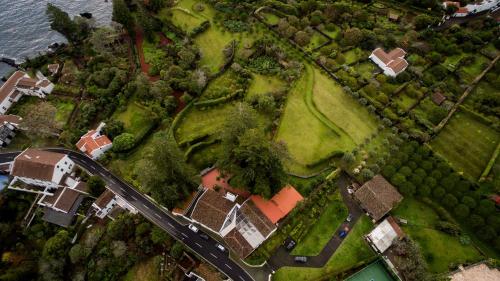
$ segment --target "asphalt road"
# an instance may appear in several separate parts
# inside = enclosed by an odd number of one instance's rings
[[[110,172],[97,162],[80,153],[71,150],[60,148],[52,148],[46,150],[67,154],[78,165],[84,168],[93,174],[101,177],[112,191],[122,197],[132,205],[145,217],[154,224],[168,232],[173,237],[180,241],[186,246],[217,268],[231,279],[237,281],[249,281],[254,280],[247,272],[236,263],[230,259],[228,251],[222,252],[214,246],[218,243],[210,237],[207,241],[203,239],[198,235],[202,232],[195,233],[186,226],[175,220],[169,211],[163,208],[158,206],[147,197]],[[20,152],[9,152],[7,153],[0,153],[0,163],[11,162]]]

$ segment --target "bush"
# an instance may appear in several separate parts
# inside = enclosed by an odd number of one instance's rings
[[[438,221],[436,224],[436,228],[439,230],[454,236],[457,236],[461,234],[461,230],[459,226],[453,223],[452,223],[445,221]]]
[[[114,139],[112,150],[116,152],[122,152],[132,149],[135,144],[135,138],[132,134],[128,133],[122,133]]]

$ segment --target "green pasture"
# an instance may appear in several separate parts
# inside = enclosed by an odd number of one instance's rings
[[[465,53],[461,53],[456,55],[446,57],[445,61],[441,64],[449,70],[452,71],[454,71],[458,65],[459,61],[465,56]]]
[[[369,79],[370,79],[374,76],[373,73],[376,68],[376,65],[370,61],[368,61],[355,66],[354,67],[355,71],[360,74],[360,76],[368,80]]]
[[[316,31],[314,31],[314,32],[309,43],[304,48],[304,50],[309,51],[311,51],[320,46],[328,41],[328,38]]]
[[[141,139],[151,128],[154,124],[154,121],[156,118],[155,114],[147,108],[135,102],[130,102],[127,106],[126,110],[122,112],[117,112],[113,115],[113,119],[121,121],[124,123],[125,132],[133,134],[137,140]]]
[[[264,20],[268,25],[276,25],[279,23],[280,17],[272,13],[268,12],[261,11],[259,14]]]
[[[216,73],[224,63],[225,59],[224,57],[223,50],[235,37],[229,31],[224,31],[220,28],[212,25],[212,26],[202,33],[196,36],[195,41],[196,45],[200,48],[201,56],[200,65],[207,67],[212,73]]]
[[[333,30],[330,31],[328,30],[323,26],[320,27],[320,30],[324,33],[331,37],[333,39],[337,39],[341,33],[341,28],[336,25],[335,25]]]
[[[71,114],[75,106],[75,105],[74,101],[57,100],[53,100],[55,101],[51,101],[56,108],[56,112],[55,119],[58,124],[62,127],[68,122]]]
[[[368,261],[374,258],[375,254],[365,240],[363,236],[373,229],[373,224],[368,217],[362,216],[352,229],[343,242],[324,267],[320,268],[283,267],[277,271],[273,276],[274,281],[307,280],[316,280],[323,279],[329,276],[337,274],[357,266],[359,263]]]
[[[237,83],[238,75],[235,71],[228,70],[214,80],[209,83],[209,84],[200,97],[200,100],[207,100],[214,99],[226,96],[235,92],[242,89],[240,84]]]
[[[408,224],[402,226],[404,232],[408,234],[420,247],[423,255],[429,267],[429,270],[434,273],[439,273],[448,272],[450,264],[465,263],[474,263],[484,258],[478,250],[472,245],[462,245],[457,237],[445,233],[435,229],[435,225],[440,219],[433,209],[429,206],[415,199],[409,198],[405,198],[397,208],[391,212],[395,217],[406,219]]]
[[[456,112],[439,134],[431,143],[433,150],[449,161],[452,166],[458,171],[461,172],[475,180],[478,179],[488,162],[500,139],[500,133],[490,127],[480,118],[466,111],[462,110]]]
[[[176,26],[189,33],[195,28],[201,25],[206,19],[184,8],[179,7],[175,7],[169,10],[163,10],[160,16],[161,19],[168,16],[162,14],[171,12],[171,17],[169,18]]]
[[[252,80],[249,87],[247,94],[248,97],[261,94],[280,91],[285,89],[285,83],[281,79],[276,76],[269,76],[258,74],[252,74]]]
[[[473,63],[469,65],[461,67],[460,68],[461,77],[465,82],[470,83],[485,69],[490,61],[489,60],[489,59],[482,55],[478,55],[480,54],[474,56],[475,59]]]
[[[350,50],[342,54],[345,58],[345,64],[349,65],[354,63],[358,61],[364,57],[366,55],[364,51],[363,51],[359,48],[354,48]]]

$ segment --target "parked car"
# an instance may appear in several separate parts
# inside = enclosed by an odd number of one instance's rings
[[[197,233],[199,230],[195,225],[191,224],[190,225],[189,223],[188,228],[195,233]]]
[[[200,236],[201,238],[205,240],[209,240],[209,236],[206,234],[205,233],[201,233]]]
[[[287,238],[284,242],[285,247],[287,251],[291,251],[296,245],[296,243],[293,239],[289,237],[290,238]]]
[[[339,237],[342,238],[346,237],[347,233],[347,231],[343,230],[339,232]]]
[[[346,219],[347,222],[351,222],[353,218],[353,215],[351,214],[350,213]]]
[[[294,261],[297,262],[302,263],[306,263],[307,261],[307,257],[305,256],[296,256],[295,258],[294,256]]]
[[[218,242],[216,245],[216,248],[222,252],[225,252],[226,250],[226,248],[220,244]]]

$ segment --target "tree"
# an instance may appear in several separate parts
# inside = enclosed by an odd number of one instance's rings
[[[69,233],[65,230],[61,230],[56,234],[52,237],[48,239],[44,246],[43,251],[43,257],[48,258],[60,258],[65,256],[68,247],[70,242],[69,235]]]
[[[468,217],[470,213],[469,207],[467,205],[463,204],[459,204],[455,206],[454,211],[454,212],[456,216],[462,219]]]
[[[70,42],[74,42],[78,37],[77,33],[78,29],[77,25],[72,21],[68,14],[56,6],[48,2],[46,12],[49,18],[50,23],[52,29],[57,31],[66,37]]]
[[[116,152],[121,152],[126,151],[130,149],[134,146],[135,142],[135,136],[129,133],[123,133],[119,135],[114,139],[112,149]]]
[[[89,40],[91,44],[93,49],[98,53],[102,54],[107,55],[111,54],[116,48],[113,44],[115,40],[119,35],[115,29],[105,27],[101,27],[92,32]]]
[[[104,126],[102,133],[107,136],[112,140],[119,135],[124,132],[124,124],[122,121],[114,119],[113,119],[106,121],[106,126]]]
[[[44,102],[33,104],[27,106],[23,114],[24,117],[21,123],[21,128],[24,128],[31,133],[27,134],[30,138],[44,138],[56,135],[59,126],[56,121],[55,117],[56,113],[56,109],[53,105],[48,102]]]
[[[221,138],[224,149],[223,153],[219,157],[217,165],[224,174],[231,175],[231,181],[235,186],[248,188],[250,192],[261,195],[268,198],[284,185],[285,174],[282,161],[287,156],[286,149],[283,144],[273,143],[257,126],[257,114],[254,109],[243,103],[239,103],[228,115],[221,130]]]
[[[77,264],[81,261],[82,261],[85,256],[84,252],[84,248],[79,244],[75,244],[70,250],[68,254],[70,258],[71,263],[76,264]]]
[[[158,12],[159,11],[167,5],[167,1],[165,0],[150,0],[146,2],[145,2],[148,9],[154,12]]]
[[[113,13],[112,17],[113,21],[120,23],[126,28],[130,30],[132,29],[133,25],[133,18],[129,9],[126,4],[124,0],[113,0]]]
[[[183,244],[177,241],[172,245],[172,246],[170,250],[170,255],[176,259],[178,259],[181,257],[184,250],[184,248]]]
[[[451,194],[447,194],[443,197],[442,201],[443,205],[449,209],[453,208],[458,202],[457,198],[453,195]]]
[[[311,36],[307,33],[304,31],[299,31],[295,34],[294,39],[294,41],[300,46],[304,46],[308,44],[309,44],[310,40],[311,40]]]
[[[135,167],[134,173],[142,187],[150,193],[154,199],[163,204],[168,208],[172,208],[195,188],[197,184],[195,170],[185,162],[184,157],[182,153],[175,142],[164,133],[160,133],[153,136],[151,147],[144,152],[144,156]]]
[[[363,179],[364,180],[366,181],[372,179],[374,176],[374,172],[371,170],[367,168],[363,168],[365,169],[362,169],[360,174]]]
[[[478,206],[476,210],[476,212],[484,217],[486,217],[495,212],[495,204],[492,200],[488,199],[484,199],[480,201]]]
[[[426,28],[434,22],[433,18],[425,14],[421,14],[417,16],[416,16],[414,20],[414,24],[417,30],[420,30]]]
[[[92,175],[87,182],[88,190],[91,195],[97,197],[104,192],[105,188],[105,184],[103,180],[98,176]]]
[[[341,159],[342,163],[343,166],[347,167],[353,164],[355,160],[355,156],[350,152],[345,152]]]
[[[406,182],[406,179],[404,175],[399,173],[395,173],[393,177],[392,176],[390,181],[394,184],[394,185],[398,187],[402,185],[402,184]]]
[[[359,28],[353,27],[355,28],[350,28],[345,31],[344,32],[343,37],[344,41],[347,46],[354,46],[360,43],[363,39],[363,33]]]
[[[472,197],[468,196],[464,196],[462,199],[462,203],[469,207],[470,209],[474,209],[477,205],[476,201]]]
[[[170,237],[167,232],[160,228],[156,226],[153,226],[153,227],[150,234],[151,235],[151,239],[154,244],[161,245],[165,243],[170,240]]]

